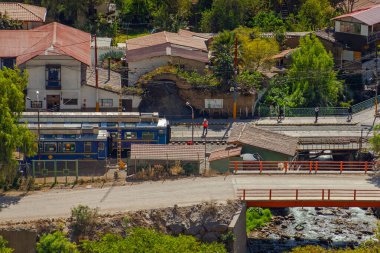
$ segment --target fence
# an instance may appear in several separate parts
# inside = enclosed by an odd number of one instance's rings
[[[335,172],[339,173],[348,172],[357,172],[366,173],[374,170],[375,162],[367,162],[345,161],[296,161],[292,162],[288,161],[229,161],[229,169],[236,173],[243,172],[270,173],[274,173],[279,172],[283,173],[294,172],[305,172],[309,173],[328,172]]]
[[[65,183],[68,183],[68,178],[75,178],[75,180],[78,180],[78,160],[32,160],[32,176],[36,178],[44,178],[44,182],[46,185],[46,178],[54,178],[54,183],[57,183],[59,178],[64,177]]]
[[[243,200],[261,200],[265,201],[286,200],[320,200],[324,201],[337,200],[349,200],[353,201],[368,200],[373,200],[380,201],[380,190],[356,190],[340,189],[237,189],[237,197]]]
[[[296,108],[284,107],[284,115],[287,117],[311,117],[315,115],[314,108]],[[344,107],[320,107],[319,116],[346,116],[348,113],[348,108]],[[270,106],[263,105],[259,105],[256,110],[255,115],[262,117],[278,117],[278,108]],[[357,113],[370,108],[375,105],[375,97],[366,100],[352,106],[352,112]],[[377,99],[380,101],[380,94]]]

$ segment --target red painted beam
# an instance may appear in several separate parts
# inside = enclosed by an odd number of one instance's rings
[[[270,200],[272,201],[266,200],[247,200],[246,203],[247,207],[260,207],[273,208],[296,207],[375,207],[380,208],[380,201],[366,201],[368,200],[363,201],[335,200]]]

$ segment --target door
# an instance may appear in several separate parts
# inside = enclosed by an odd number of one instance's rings
[[[107,147],[107,146],[105,142],[98,142],[98,159],[102,160],[106,158],[107,150],[106,151]]]
[[[123,111],[127,112],[131,112],[132,110],[132,99],[122,99],[122,103]]]
[[[46,96],[46,100],[47,108],[48,110],[59,111],[60,107],[60,95],[48,95]]]

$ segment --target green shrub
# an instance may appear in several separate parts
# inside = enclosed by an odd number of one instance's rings
[[[163,234],[150,229],[142,228],[135,228],[129,231],[128,235],[124,238],[118,235],[114,235],[108,234],[102,237],[100,241],[83,241],[82,248],[84,253],[122,253],[126,252],[131,253],[149,252],[162,253],[172,252],[181,253],[191,253],[195,252],[204,253],[225,253],[227,252],[223,244],[217,243],[208,244],[197,241],[195,237],[181,235],[177,237]]]
[[[15,250],[12,249],[7,247],[8,241],[6,241],[1,235],[0,238],[0,253],[11,253]]]
[[[249,208],[246,213],[246,225],[247,233],[255,229],[263,226],[270,221],[272,216],[270,211],[269,209],[255,208]]]
[[[55,252],[64,253],[79,253],[77,246],[75,243],[71,243],[66,237],[64,233],[59,231],[57,231],[52,234],[44,234],[41,238],[40,240],[37,244],[37,253],[51,253]]]
[[[71,213],[71,226],[73,234],[75,237],[86,236],[93,232],[94,229],[97,222],[98,214],[98,209],[93,209],[87,206],[79,205],[76,207],[72,208]]]

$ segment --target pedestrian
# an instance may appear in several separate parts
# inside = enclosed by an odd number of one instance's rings
[[[278,119],[277,120],[279,124],[282,120],[284,115],[284,113],[283,109],[280,105],[278,115]]]
[[[319,110],[320,110],[319,106],[316,106],[315,109],[315,123],[317,123],[319,114]]]
[[[206,136],[208,131],[208,121],[205,117],[204,119],[203,124],[203,131],[202,136]]]
[[[348,108],[348,115],[347,120],[349,123],[352,119],[352,107],[351,104]]]

